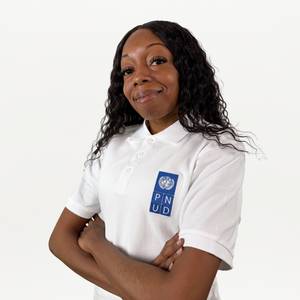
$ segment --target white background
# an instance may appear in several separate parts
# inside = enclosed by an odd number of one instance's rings
[[[248,157],[244,191],[243,215],[236,248],[235,267],[232,271],[219,273],[220,292],[223,300],[284,299],[296,299],[299,295],[299,176],[299,131],[298,127],[299,89],[299,35],[300,21],[297,1],[254,0],[250,1],[174,1],[80,1],[76,0],[26,1],[0,1],[0,104],[1,154],[0,158],[1,186],[0,194],[1,200],[0,299],[15,299],[92,299],[93,286],[68,269],[49,252],[47,243],[52,230],[71,192],[77,184],[83,169],[83,164],[98,131],[100,120],[104,114],[104,106],[115,47],[126,32],[136,25],[157,19],[174,21],[189,29],[203,45],[213,63],[218,69],[218,76],[224,84],[222,89],[233,125],[239,124],[238,128],[254,132],[268,159],[261,162],[254,157]]]

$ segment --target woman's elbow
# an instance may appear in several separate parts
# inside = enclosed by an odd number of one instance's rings
[[[53,232],[50,237],[48,243],[48,247],[50,251],[53,255],[57,257],[57,251],[58,251],[57,247],[57,243],[55,237],[55,233]]]

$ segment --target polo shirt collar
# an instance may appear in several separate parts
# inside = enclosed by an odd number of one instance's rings
[[[147,125],[148,120],[144,120],[143,124],[142,124],[136,132],[132,135],[130,139],[133,140],[141,140],[146,138],[147,137],[151,136],[155,138],[169,142],[177,143],[178,142],[189,133],[189,132],[185,130],[178,120],[164,130],[156,134],[152,135],[149,131]]]

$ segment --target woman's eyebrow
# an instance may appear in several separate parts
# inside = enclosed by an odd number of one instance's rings
[[[149,45],[144,48],[147,49],[151,47],[156,45],[160,45],[166,48],[166,46],[164,44],[160,43],[153,43]]]
[[[151,47],[156,45],[160,45],[166,48],[166,46],[164,44],[160,43],[154,43],[147,45],[145,48],[145,50]],[[128,56],[130,55],[126,54],[122,56],[121,59],[125,57],[130,57]]]

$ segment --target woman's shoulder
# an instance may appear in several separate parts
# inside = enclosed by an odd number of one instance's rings
[[[190,141],[193,146],[194,147],[198,148],[198,157],[202,157],[203,155],[215,153],[214,155],[227,156],[227,155],[232,156],[230,155],[237,156],[244,156],[245,152],[245,147],[244,142],[237,137],[233,135],[229,132],[224,132],[214,135],[210,135],[203,133],[190,133],[189,136]]]

